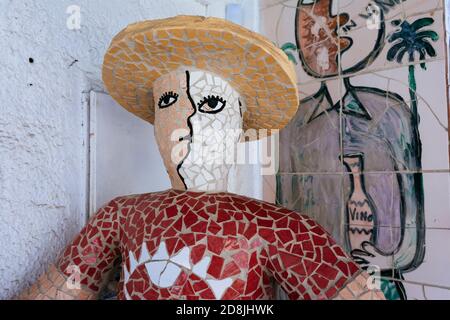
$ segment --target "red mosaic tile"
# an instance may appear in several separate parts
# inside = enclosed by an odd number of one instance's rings
[[[211,261],[208,268],[207,273],[217,279],[220,279],[221,274],[223,265],[224,263],[224,258],[217,256],[218,255],[213,255],[211,259]]]
[[[188,228],[192,225],[198,220],[197,215],[191,212],[188,212],[184,217],[184,219],[183,220],[186,227],[187,228]]]
[[[231,218],[230,214],[224,211],[223,209],[219,209],[217,215],[217,222],[220,223],[225,221],[229,221]]]
[[[201,280],[197,280],[199,281],[193,282],[193,289],[197,292],[203,291],[208,288],[208,286],[205,281]]]
[[[229,237],[225,240],[224,249],[229,251],[231,250],[235,250],[240,248],[240,246],[238,240],[234,238]]]
[[[251,221],[256,220],[256,218],[254,214],[247,212],[244,211],[243,213],[246,219],[250,222],[253,222]]]
[[[210,216],[210,213],[208,213],[204,210],[202,209],[198,211],[197,214],[200,217],[206,220],[209,220]]]
[[[275,224],[276,228],[280,229],[285,228],[289,227],[288,226],[288,217],[284,217],[280,219],[276,221],[275,220]],[[292,228],[289,229],[293,230]]]
[[[230,235],[235,236],[236,234],[236,223],[235,221],[231,221],[229,222],[225,222],[223,226],[223,235]]]
[[[248,276],[245,290],[245,294],[247,295],[251,294],[257,290],[259,283],[260,278],[259,277],[256,272],[252,270],[252,271],[249,272]]]
[[[220,237],[214,236],[207,236],[207,240],[208,250],[216,254],[220,254],[222,251],[224,247],[225,243],[225,239]]]
[[[195,244],[195,238],[194,234],[190,233],[184,233],[186,234],[181,234],[181,238],[185,244],[187,246],[191,246]]]
[[[302,241],[301,244],[303,251],[313,251],[314,249],[314,245],[312,241],[308,240],[304,241]]]
[[[237,291],[232,288],[228,288],[224,294],[222,298],[224,300],[233,300],[239,297],[241,294]]]
[[[294,238],[291,231],[288,229],[283,229],[275,232],[277,236],[280,240],[281,242],[286,243],[287,243],[293,240]]]
[[[191,229],[193,232],[206,233],[207,227],[207,222],[205,221],[200,221],[196,223],[196,224],[191,227]]]
[[[252,241],[250,245],[250,248],[253,249],[259,248],[263,246],[263,242],[258,238],[257,238],[253,240]]]
[[[206,234],[196,234],[195,237],[197,242],[199,242],[204,238],[206,237]]]
[[[188,281],[187,281],[182,290],[181,294],[187,296],[191,295],[191,296],[195,294],[195,292],[190,282]]]
[[[173,226],[176,230],[181,231],[181,230],[183,226],[183,219],[181,216],[173,225]]]
[[[222,227],[218,224],[215,222],[211,220],[209,223],[208,230],[209,232],[213,234],[217,234],[218,232],[222,230]]]
[[[256,202],[258,201],[254,201],[250,200],[252,201],[247,202],[245,205],[249,211],[250,212],[256,212],[260,209],[260,205]]]
[[[300,263],[301,259],[301,257],[291,254],[287,252],[279,251],[281,261],[286,269],[288,269],[293,266]]]
[[[350,271],[350,274],[354,274],[358,273],[360,269],[359,269],[358,265],[354,262],[352,261],[348,263]]]
[[[233,283],[231,287],[235,290],[241,294],[243,294],[246,284],[247,283],[243,280],[238,278]]]
[[[333,265],[337,262],[337,258],[334,253],[330,248],[325,246],[324,248],[323,246],[323,258],[327,261]]]
[[[335,265],[344,275],[346,275],[350,274],[349,267],[349,265],[342,261],[338,261]]]
[[[197,293],[198,295],[199,293],[200,298],[206,300],[214,300],[216,299],[212,291],[209,288]]]
[[[128,281],[124,281],[124,271],[119,286],[118,297],[136,299],[216,299],[206,280],[196,274],[204,268],[209,276],[216,279],[232,278],[232,285],[223,293],[223,298],[238,299],[272,298],[271,277],[280,282],[291,298],[300,299],[321,299],[333,296],[352,277],[359,273],[359,268],[330,237],[325,231],[312,220],[297,213],[263,202],[225,193],[208,194],[171,190],[161,193],[118,198],[101,210],[66,249],[58,265],[66,273],[67,266],[76,264],[82,273],[81,282],[93,290],[98,290],[117,255],[122,255],[125,270],[130,275]],[[169,260],[188,249],[191,265],[185,265],[177,278],[166,289],[153,284],[145,264],[151,262],[151,257],[157,253]],[[147,245],[148,255],[142,253],[142,243]],[[160,250],[163,243],[168,252]],[[203,263],[208,263],[207,267],[198,267]]]
[[[233,212],[233,216],[234,220],[238,221],[243,220],[243,218],[244,216],[242,212]]]
[[[180,239],[181,240],[178,240],[174,250],[173,253],[177,253],[178,252],[186,246],[184,242]],[[169,254],[171,254],[170,252]]]
[[[270,243],[274,242],[275,240],[275,235],[273,230],[268,228],[260,228],[258,232],[258,233],[262,238]]]
[[[210,205],[206,207],[206,211],[211,214],[215,214],[217,211],[217,206],[215,205]]]
[[[257,225],[253,223],[250,223],[248,226],[247,230],[245,231],[244,235],[249,241],[257,232]]]
[[[257,252],[255,251],[253,251],[250,256],[249,264],[249,268],[251,269],[258,265]]]
[[[178,232],[175,228],[171,227],[165,232],[163,233],[164,237],[172,237],[176,236]]]
[[[233,259],[240,268],[246,268],[248,267],[249,259],[248,253],[244,251],[241,251],[233,255],[232,256]]]
[[[273,224],[274,224],[274,220],[270,219],[267,219],[257,218],[257,224],[259,227],[263,227],[272,228]]]
[[[285,219],[287,220],[285,214],[280,213],[268,208],[267,206],[263,206],[263,207],[266,211],[271,219],[278,222],[278,220]]]
[[[248,240],[240,238],[238,241],[239,243],[239,247],[244,250],[247,250],[249,247]]]
[[[237,264],[235,262],[231,261],[224,267],[221,278],[225,278],[233,276],[238,274],[242,271],[241,270]]]
[[[174,252],[176,244],[177,244],[178,240],[177,238],[168,238],[170,239],[166,239],[165,243],[166,243],[167,250],[170,255]]]
[[[197,264],[202,258],[204,254],[206,249],[206,245],[202,244],[198,244],[200,245],[197,245],[192,248],[190,257],[192,264]]]
[[[144,299],[149,300],[157,300],[159,298],[159,294],[156,290],[150,289],[144,293]]]
[[[268,212],[267,211],[263,209],[261,209],[257,210],[254,214],[256,216],[262,218],[266,218],[268,216]],[[271,224],[273,224],[274,220],[271,218],[267,219],[263,219],[266,220],[270,221]],[[257,223],[263,226],[267,226],[268,225],[260,224],[259,222]]]

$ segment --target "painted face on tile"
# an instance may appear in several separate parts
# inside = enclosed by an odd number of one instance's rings
[[[155,82],[153,92],[155,103],[155,134],[159,148],[172,183],[173,188],[203,191],[225,191],[227,187],[228,172],[234,158],[236,145],[240,137],[242,126],[242,108],[237,91],[233,89],[228,82],[215,75],[199,70],[187,70],[180,69],[163,76]]]
[[[296,18],[296,38],[300,58],[307,73],[318,78],[324,78],[333,77],[339,74],[338,63],[340,52],[341,73],[348,74],[362,70],[372,62],[382,49],[385,36],[385,25],[383,19],[383,11],[372,0],[362,0],[358,1],[348,0],[335,1],[331,0],[299,0]]]

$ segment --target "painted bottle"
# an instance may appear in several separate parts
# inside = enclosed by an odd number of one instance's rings
[[[343,161],[349,173],[351,188],[351,194],[347,202],[346,209],[348,228],[348,240],[351,249],[360,249],[363,242],[368,241],[375,243],[376,229],[375,231],[376,221],[376,210],[370,195],[366,192],[364,182],[364,177],[363,173],[364,169],[364,159],[362,153],[358,153],[354,154],[348,154],[344,155]]]

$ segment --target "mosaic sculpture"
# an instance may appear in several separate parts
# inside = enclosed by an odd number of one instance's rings
[[[269,299],[274,297],[274,283],[279,284],[290,299],[383,299],[381,292],[370,288],[371,280],[320,225],[296,212],[265,202],[226,192],[229,165],[225,159],[235,148],[241,137],[242,129],[275,129],[284,127],[297,110],[298,102],[295,73],[287,57],[266,39],[239,26],[220,19],[184,16],[143,22],[128,26],[113,39],[104,61],[103,78],[108,91],[123,107],[153,124],[158,145],[173,187],[164,192],[118,197],[103,207],[65,250],[55,265],[20,297],[27,299],[95,299],[107,280],[114,261],[120,256],[122,260],[122,272],[117,290],[119,299]]]

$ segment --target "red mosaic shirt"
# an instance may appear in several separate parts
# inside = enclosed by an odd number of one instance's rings
[[[229,193],[205,193],[170,190],[163,192],[121,197],[113,200],[99,211],[65,250],[57,266],[68,276],[73,275],[73,270],[79,270],[80,283],[98,292],[115,259],[121,255],[123,266],[118,295],[118,299],[272,299],[274,294],[273,280],[279,283],[291,299],[327,299],[332,297],[360,272],[359,268],[321,226],[309,218],[287,209],[265,202]]]

